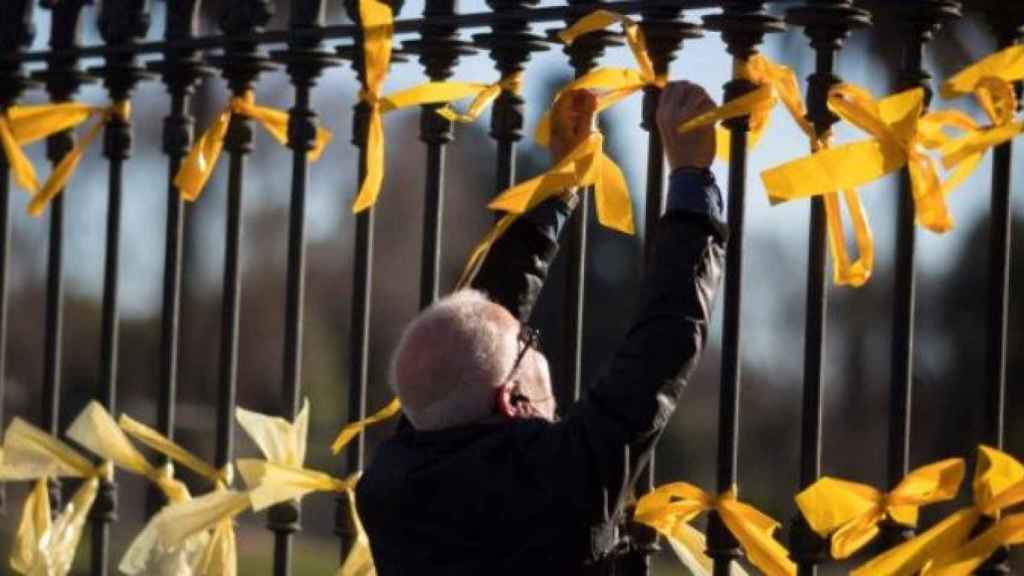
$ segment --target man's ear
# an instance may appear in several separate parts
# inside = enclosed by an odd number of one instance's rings
[[[513,402],[512,396],[513,394],[512,387],[512,383],[506,383],[495,390],[496,398],[496,408],[498,413],[507,418],[516,418],[520,411],[518,402]]]

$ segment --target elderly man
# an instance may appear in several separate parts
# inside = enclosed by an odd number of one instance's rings
[[[394,435],[379,447],[357,490],[357,506],[370,539],[377,572],[382,575],[578,574],[611,552],[624,511],[624,500],[634,480],[626,472],[640,470],[672,413],[706,340],[713,295],[719,282],[725,243],[721,196],[708,169],[716,148],[713,128],[679,135],[675,126],[715,106],[703,88],[678,81],[665,88],[659,105],[658,122],[672,171],[666,213],[658,224],[637,319],[603,375],[558,421],[547,362],[527,321],[558,247],[559,231],[577,203],[573,191],[547,201],[517,221],[495,245],[473,281],[473,289],[460,291],[437,302],[409,324],[392,359],[391,382],[403,405],[404,416]],[[567,94],[556,104],[552,152],[556,161],[586,137],[592,128],[596,101],[590,93],[579,91]]]

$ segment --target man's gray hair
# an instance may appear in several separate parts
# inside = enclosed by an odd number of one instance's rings
[[[425,310],[406,327],[391,360],[389,377],[391,386],[402,402],[404,412],[416,429],[434,430],[466,424],[482,419],[493,411],[496,391],[513,367],[517,344],[516,320],[504,308],[488,299],[482,292],[467,289],[458,291],[440,300]]]

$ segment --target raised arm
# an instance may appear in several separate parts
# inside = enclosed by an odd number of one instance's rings
[[[602,375],[556,429],[538,456],[547,459],[554,478],[558,478],[560,495],[588,514],[602,514],[607,520],[620,509],[623,495],[631,482],[625,476],[624,447],[630,447],[634,472],[638,463],[648,458],[655,440],[667,424],[685,384],[695,367],[706,342],[715,291],[720,281],[726,242],[720,193],[708,168],[716,148],[713,129],[686,135],[676,134],[674,126],[714,106],[704,90],[689,83],[672,83],[666,90],[659,105],[659,122],[672,170],[666,213],[658,223],[652,241],[653,247],[642,287],[640,307],[630,330]]]

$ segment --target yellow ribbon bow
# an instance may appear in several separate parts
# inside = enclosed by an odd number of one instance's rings
[[[924,574],[929,574],[927,564],[934,559],[947,558],[955,564],[960,561],[960,557],[948,555],[950,551],[956,551],[968,540],[971,532],[982,516],[996,517],[1002,509],[1024,502],[1024,466],[1010,455],[982,444],[979,448],[979,455],[973,483],[974,505],[955,512],[922,534],[885,552],[852,571],[850,576],[909,576],[924,568]],[[1005,532],[995,534],[1009,538],[1015,536],[1013,530],[1004,528]],[[965,558],[973,557],[975,551],[969,551]]]
[[[686,550],[691,561],[698,559],[696,568],[710,565],[702,549],[696,546],[703,541],[684,526],[703,512],[714,510],[740,544],[752,564],[768,576],[795,576],[797,567],[789,560],[787,550],[771,536],[780,524],[753,507],[738,500],[734,488],[716,497],[689,483],[676,482],[664,485],[643,496],[637,503],[634,519],[655,529],[669,540],[674,548]],[[686,556],[680,555],[682,561],[687,562]]]
[[[321,472],[305,468],[304,463],[307,444],[309,405],[307,399],[293,424],[280,417],[273,417],[239,408],[235,412],[239,423],[252,439],[266,459],[238,459],[237,466],[249,489],[254,511],[259,511],[284,501],[296,499],[315,491],[347,493],[354,485],[353,480],[340,480]]]
[[[284,501],[299,499],[312,492],[331,492],[345,494],[350,498],[358,477],[357,473],[342,481],[322,472],[305,468],[304,461],[306,452],[309,414],[308,398],[293,423],[279,417],[273,417],[240,408],[236,409],[236,418],[263,454],[265,459],[238,459],[237,466],[248,487],[253,510],[259,511]],[[343,564],[350,572],[339,572],[340,576],[355,574],[355,566],[363,564],[358,558],[369,557],[368,541],[364,533],[360,540],[361,524],[356,521],[357,537],[350,555],[357,558]]]
[[[233,518],[251,506],[248,494],[227,489],[232,481],[232,469],[230,465],[219,471],[151,428],[122,414],[118,422],[122,430],[134,439],[202,476],[215,486],[215,490],[203,496],[168,505],[155,515],[131,544],[122,558],[119,569],[128,575],[157,573],[163,576],[235,576],[237,572],[237,554]]]
[[[958,126],[968,131],[965,135],[942,146],[943,165],[947,170],[956,169],[947,184],[952,189],[975,171],[987,150],[1004,143],[1024,132],[1024,121],[1014,121],[1018,104],[1013,82],[1024,80],[1024,46],[1017,45],[997,52],[966,68],[943,84],[941,94],[946,100],[972,92],[991,123],[988,127],[980,127],[967,116],[966,125]]]
[[[961,127],[964,119],[962,114],[948,111],[932,112],[922,115],[925,92],[921,89],[913,89],[876,101],[867,90],[850,84],[835,86],[829,93],[828,107],[840,117],[872,135],[874,139],[838,146],[763,172],[762,179],[771,196],[786,199],[812,196],[836,190],[844,190],[868,183],[905,166],[909,168],[917,223],[934,232],[943,233],[953,228],[953,221],[944,198],[951,188],[942,184],[927,150],[941,147],[951,140],[941,131],[945,126]]]
[[[222,151],[225,138],[233,115],[239,115],[252,119],[265,128],[270,135],[283,146],[288,144],[288,126],[289,116],[287,112],[256,104],[253,92],[248,90],[242,97],[234,97],[206,131],[198,138],[182,163],[174,179],[174,184],[184,199],[193,201],[197,199],[211,176]],[[321,127],[317,127],[313,149],[307,154],[310,162],[317,162],[333,136],[329,131]]]
[[[366,150],[366,174],[352,208],[354,214],[372,207],[376,202],[382,188],[385,160],[383,114],[419,105],[449,103],[471,97],[476,98],[466,114],[459,114],[449,106],[438,109],[437,113],[452,121],[471,122],[504,90],[519,92],[522,81],[521,74],[514,74],[493,84],[462,82],[429,82],[385,96],[383,94],[383,85],[388,73],[392,50],[393,14],[391,6],[379,0],[359,0],[360,21],[363,33],[365,84],[359,98],[370,106]]]
[[[4,114],[0,114],[0,143],[16,183],[32,195],[38,194],[40,188],[35,169],[23,151],[21,146],[43,139],[84,122],[92,115],[95,109],[80,103],[67,102],[42,105],[15,106],[8,108]]]
[[[117,118],[126,122],[130,120],[131,110],[130,101],[118,101],[105,108],[100,108],[75,105],[80,108],[68,108],[65,128],[84,121],[90,116],[99,116],[99,120],[91,126],[85,134],[76,144],[72,150],[65,155],[55,168],[39,192],[34,194],[28,206],[28,213],[33,216],[40,216],[49,202],[63,191],[88,148],[100,133],[102,128],[113,119]]]
[[[811,527],[824,538],[831,536],[831,555],[838,559],[847,558],[869,543],[880,532],[879,525],[886,517],[903,526],[913,527],[917,525],[919,507],[924,505],[949,500],[955,497],[964,476],[965,464],[961,458],[943,460],[911,471],[890,493],[883,493],[868,485],[827,477],[823,477],[796,496],[796,502]]]
[[[113,470],[108,463],[96,467],[87,459],[62,441],[19,418],[15,418],[7,429],[3,443],[4,460],[0,468],[0,480],[36,480],[35,486],[24,505],[11,556],[11,569],[22,574],[45,574],[49,576],[65,576],[70,571],[85,523],[98,491],[100,478],[110,478]],[[78,477],[84,481],[58,516],[52,522],[47,491],[47,478]]]
[[[819,135],[812,124],[806,119],[807,111],[801,95],[798,79],[792,69],[775,63],[760,53],[745,61],[737,61],[735,75],[749,80],[759,86],[755,90],[682,124],[677,130],[684,132],[733,118],[750,115],[749,148],[755,146],[760,140],[769,123],[771,113],[780,100],[790,116],[810,141],[812,153],[831,148],[831,134]],[[833,277],[836,285],[862,286],[869,278],[873,268],[874,253],[872,235],[861,201],[855,189],[851,187],[842,189],[842,198],[847,206],[859,255],[853,262],[847,249],[837,189],[823,194],[829,247],[833,262]],[[729,159],[731,132],[716,125],[717,158],[724,161]],[[774,194],[774,189],[768,188],[769,199],[773,204],[792,199],[786,196]]]

